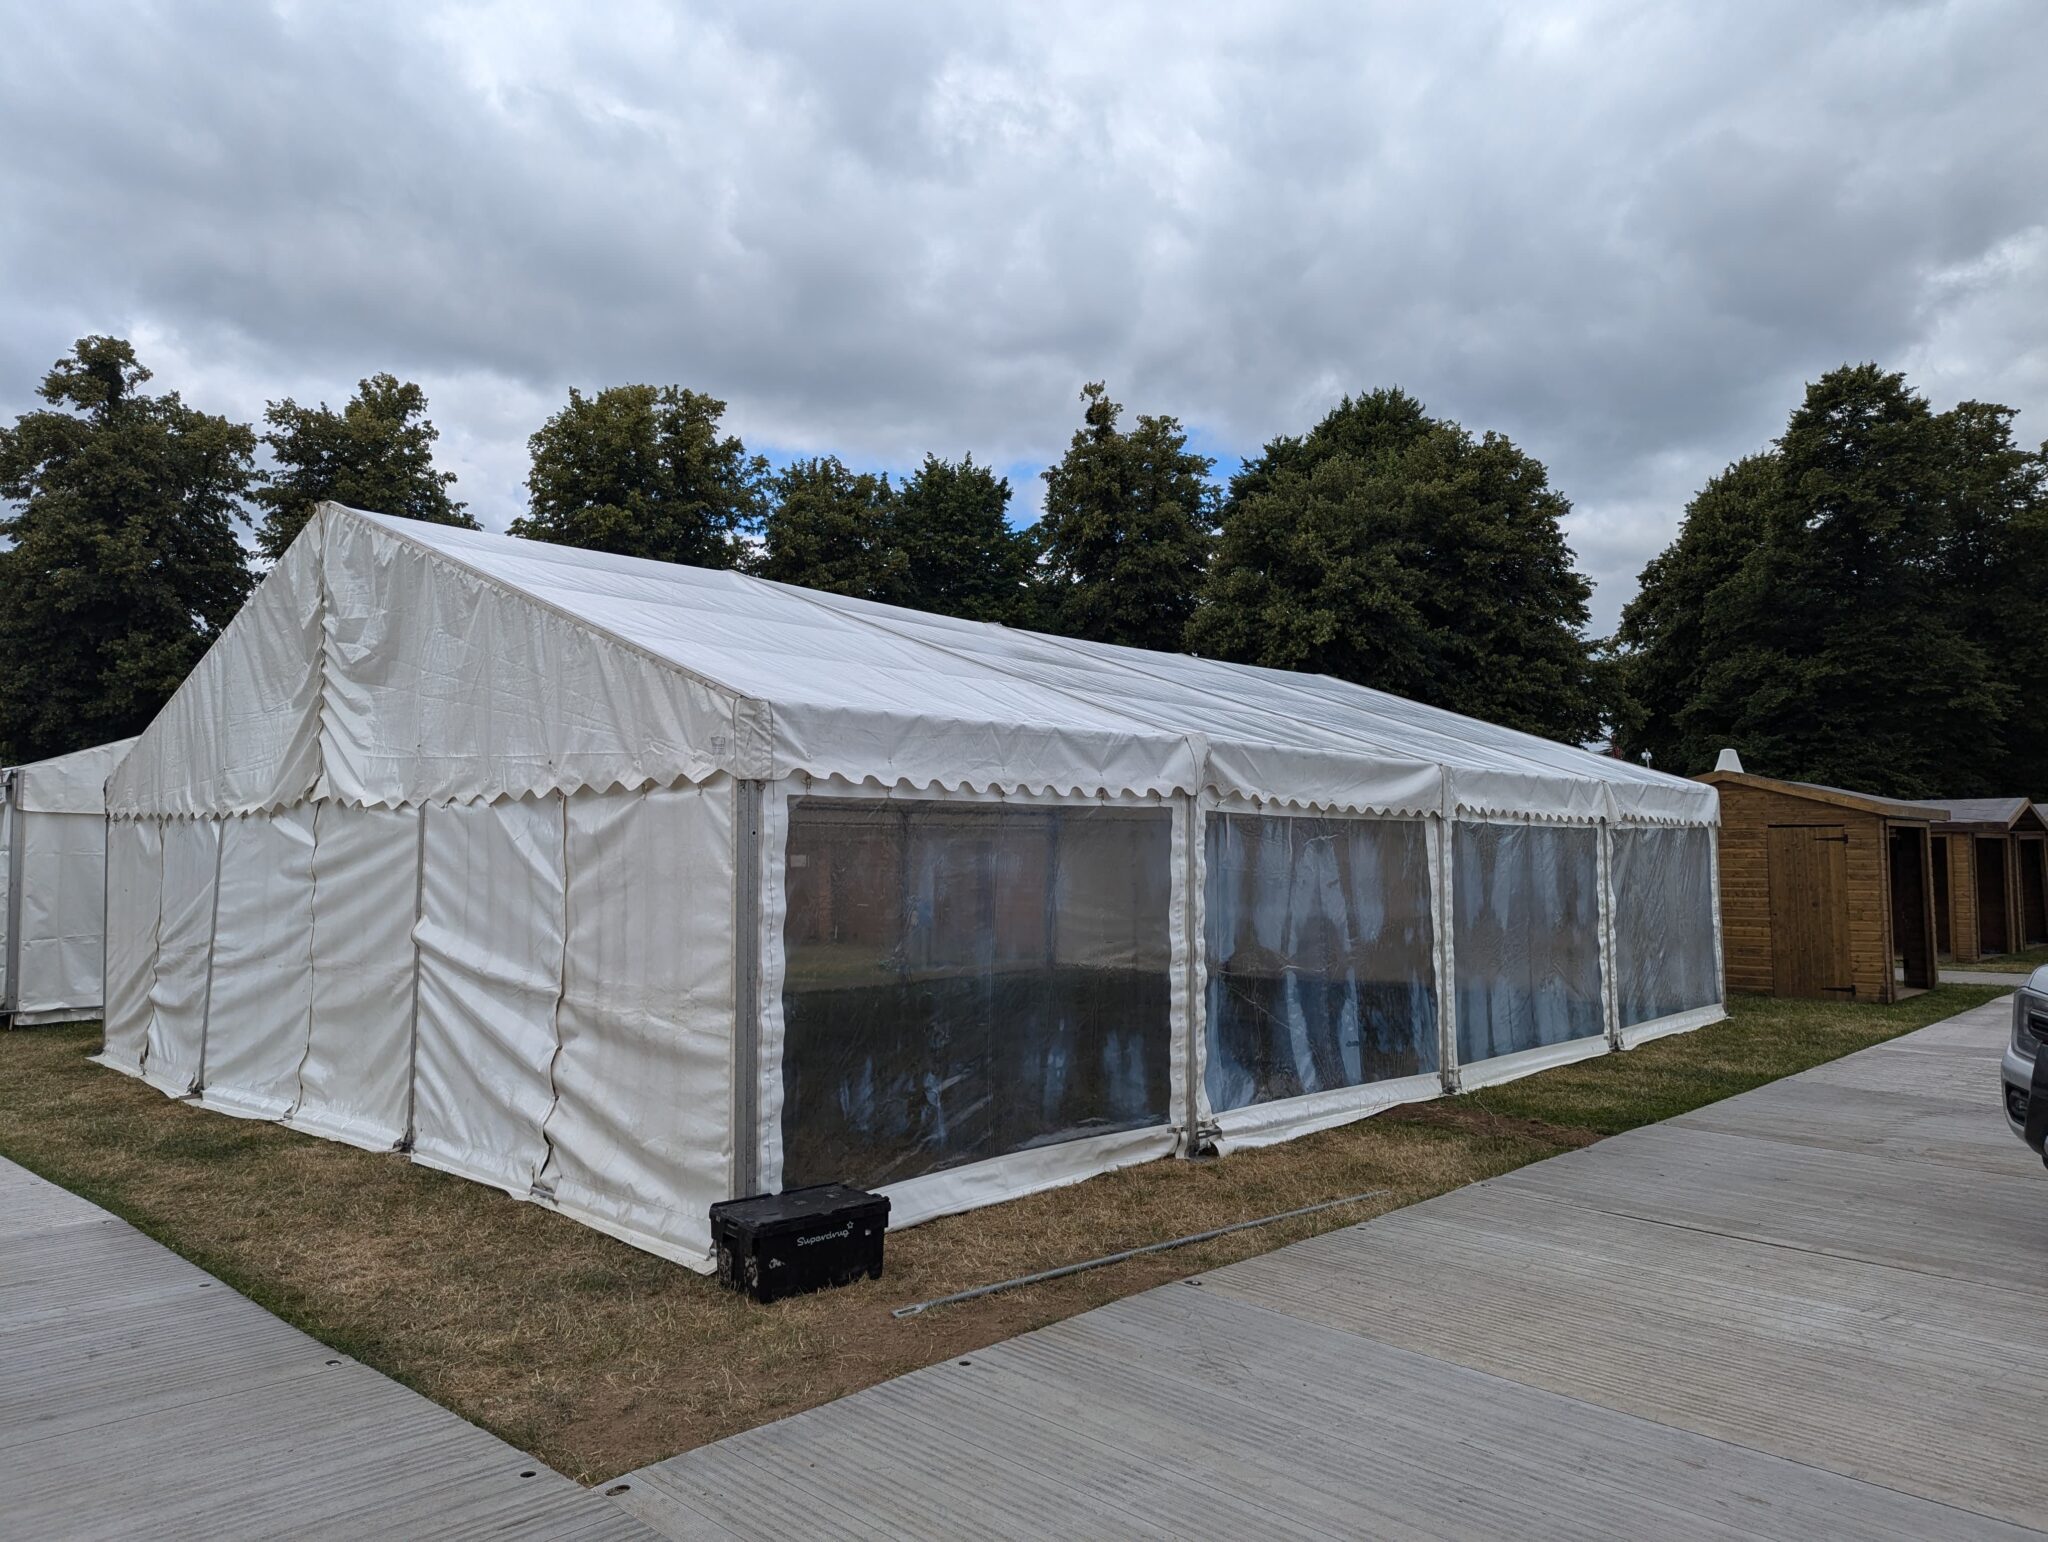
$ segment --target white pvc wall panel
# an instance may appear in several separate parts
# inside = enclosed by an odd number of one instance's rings
[[[313,909],[312,901],[315,807],[302,805],[276,815],[227,820],[221,830],[220,888],[214,932],[213,982],[209,999],[204,1082],[205,1102],[232,1112],[276,1118],[289,1109],[297,1094],[299,1065],[305,1054],[311,1001]]]
[[[1717,1005],[1722,995],[1714,925],[1714,857],[1711,831],[1702,827],[1617,828],[1612,835],[1612,872],[1617,1010],[1620,1026],[1625,1029]]]
[[[430,807],[426,817],[422,912],[417,931],[420,953],[419,1014],[414,1103],[415,1157],[526,1196],[546,1154],[540,1128],[553,1102],[551,1071],[557,1044],[556,1017],[564,949],[564,802],[556,795],[544,800]]]
[[[1439,1033],[1432,966],[1434,946],[1427,837],[1420,822],[1213,813],[1207,821],[1205,862],[1206,1090],[1212,1110],[1222,1111],[1438,1072]]]
[[[101,1061],[130,1075],[139,1074],[150,1022],[150,991],[154,973],[162,878],[162,824],[151,821],[120,821],[108,827],[108,879],[106,965],[106,1006]]]
[[[142,1070],[145,1080],[175,1095],[191,1090],[200,1074],[219,823],[210,819],[178,819],[163,824],[162,890],[156,963],[150,992],[151,1020]]]
[[[724,778],[710,785],[574,798],[568,804],[568,947],[554,1085],[558,1100],[544,1127],[550,1153],[542,1178],[559,1209],[653,1251],[697,1263],[709,1253],[708,1207],[726,1196],[730,1155],[733,881],[733,784]]]
[[[299,1079],[299,1100],[288,1121],[295,1127],[372,1149],[389,1149],[400,1142],[406,1133],[412,1048],[414,941],[421,810],[368,809],[323,802],[319,812],[311,878],[312,934],[311,1027]]]
[[[99,814],[16,811],[14,816],[22,848],[21,936],[15,950],[17,971],[15,1010],[20,1013],[94,1012],[102,1005],[106,819]]]
[[[1454,948],[1459,1056],[1464,1065],[1582,1044],[1597,1048],[1605,1033],[1600,956],[1601,910],[1598,832],[1594,828],[1511,823],[1460,823],[1455,830],[1453,857]]]

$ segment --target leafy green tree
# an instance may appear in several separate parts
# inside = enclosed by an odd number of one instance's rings
[[[1771,452],[1734,467],[1694,501],[1677,542],[1646,571],[1644,590],[1623,614],[1624,675],[1639,701],[1619,747],[1674,772],[1703,771],[1720,745],[1734,745],[1752,770],[1906,798],[1994,793],[2011,762],[2005,735],[2017,698],[1984,632],[1999,623],[2000,606],[1969,591],[1998,591],[2012,558],[2017,509],[2030,496],[2027,457],[2010,449],[2009,412],[1972,405],[1940,416],[1897,375],[1868,364],[1838,368],[1811,385]]]
[[[1615,740],[1621,754],[1666,769],[1699,771],[1711,765],[1719,748],[1719,725],[1695,722],[1694,703],[1701,699],[1706,675],[1718,662],[1719,650],[1708,645],[1709,608],[1765,540],[1772,511],[1781,496],[1779,463],[1775,455],[1758,455],[1736,462],[1714,477],[1688,505],[1678,538],[1643,570],[1637,595],[1625,606],[1615,641],[1621,685]]]
[[[752,570],[761,577],[823,591],[886,601],[903,592],[905,563],[894,543],[893,516],[894,492],[886,475],[852,472],[834,456],[792,462],[769,481],[770,509],[764,526],[763,543]]]
[[[2001,727],[2002,752],[1979,763],[1991,792],[2048,799],[2048,717],[2028,700],[2027,686],[2048,679],[2048,627],[2041,623],[2042,596],[2048,595],[2048,445],[2029,452],[2013,440],[2013,408],[1969,400],[1938,417],[1946,466],[1944,496],[1948,522],[1938,574],[1956,603],[1956,621],[1965,634],[1984,648],[1994,674],[2016,688]]]
[[[718,434],[725,402],[678,386],[629,385],[602,390],[590,398],[572,389],[569,403],[530,438],[529,513],[511,524],[511,533],[560,544],[713,568],[740,567],[747,553],[746,539],[765,514],[769,469],[765,458],[749,455],[739,437]]]
[[[1223,509],[1221,540],[1187,638],[1195,651],[1240,662],[1323,673],[1498,723],[1577,742],[1594,737],[1603,722],[1607,675],[1583,634],[1591,587],[1575,566],[1559,522],[1570,506],[1548,483],[1546,468],[1497,433],[1476,438],[1454,423],[1431,418],[1415,399],[1396,389],[1346,399],[1306,436],[1277,439],[1234,478]]]
[[[354,397],[338,413],[325,405],[302,407],[289,398],[269,404],[264,417],[270,428],[262,437],[277,466],[253,498],[266,511],[256,540],[265,557],[279,558],[322,501],[331,500],[368,511],[475,529],[477,524],[449,494],[456,475],[435,469],[431,450],[439,433],[426,416],[426,397],[418,385],[382,372],[361,381]]]
[[[174,393],[150,397],[139,389],[150,377],[126,341],[96,336],[83,339],[46,376],[38,393],[51,407],[27,412],[0,433],[0,496],[11,505],[0,527],[0,750],[9,762],[33,759],[140,732],[238,610],[253,583],[236,527],[248,520],[242,504],[255,480],[253,428],[190,408]]]
[[[1118,428],[1121,406],[1109,398],[1102,382],[1083,387],[1084,423],[1060,463],[1044,472],[1045,508],[1036,530],[1041,556],[1041,604],[1045,624],[1053,631],[1097,641],[1178,652],[1196,605],[1214,536],[1214,493],[1207,479],[1214,462],[1187,449],[1185,432],[1173,417],[1142,415],[1130,431]]]
[[[890,523],[893,544],[901,564],[901,578],[892,598],[909,607],[977,620],[1016,624],[1032,620],[1030,583],[1032,555],[1030,538],[1010,529],[1006,516],[1011,493],[1008,482],[969,457],[955,463],[930,454],[898,491]]]

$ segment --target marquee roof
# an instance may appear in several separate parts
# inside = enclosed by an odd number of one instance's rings
[[[121,816],[253,812],[320,796],[375,806],[794,773],[905,786],[1153,795],[1193,791],[1354,811],[1713,822],[1717,795],[1704,785],[1333,679],[1059,638],[860,601],[746,577],[366,514],[326,503],[115,774],[110,805]]]

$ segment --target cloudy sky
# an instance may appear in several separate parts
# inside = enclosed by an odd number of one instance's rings
[[[1941,406],[1971,396],[2019,406],[2026,440],[2048,438],[2048,15],[2038,0],[1941,4],[1266,4],[241,4],[0,3],[0,414],[24,410],[44,369],[84,332],[131,336],[158,378],[199,405],[253,419],[268,398],[343,401],[361,375],[386,368],[425,385],[461,495],[494,528],[521,511],[526,435],[576,386],[677,381],[724,397],[750,446],[890,467],[970,451],[1012,473],[1026,518],[1094,377],[1133,410],[1177,414],[1222,465],[1314,420],[1344,391],[1398,383],[1469,427],[1501,429],[1546,463],[1576,507],[1570,527],[1604,632],[1701,479],[1777,431],[1805,379],[1848,359],[1900,367]]]

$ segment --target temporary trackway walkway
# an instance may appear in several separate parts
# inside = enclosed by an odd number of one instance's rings
[[[1555,1536],[2010,1537],[2048,1526],[2048,1465],[2039,1456],[2048,1390],[2048,1173],[2004,1128],[1996,1063],[2010,1003],[2004,1001],[1725,1102],[1374,1220],[1118,1303],[633,1473],[621,1502],[669,1536],[1160,1537]]]
[[[2036,1458],[2048,1382],[2048,1176],[2002,1125],[1996,1062],[2010,1007],[2003,1001],[1754,1092],[1369,1222],[1142,1295],[631,1474],[617,1502],[579,1488],[444,1410],[309,1339],[95,1207],[0,1161],[0,1533],[42,1537],[646,1538],[635,1516],[666,1537],[982,1537],[1731,1536],[2018,1537],[2048,1526],[2048,1466]]]
[[[27,1538],[475,1538],[621,1542],[650,1536],[631,1516],[455,1415],[304,1335],[106,1212],[0,1159],[0,1536]]]

